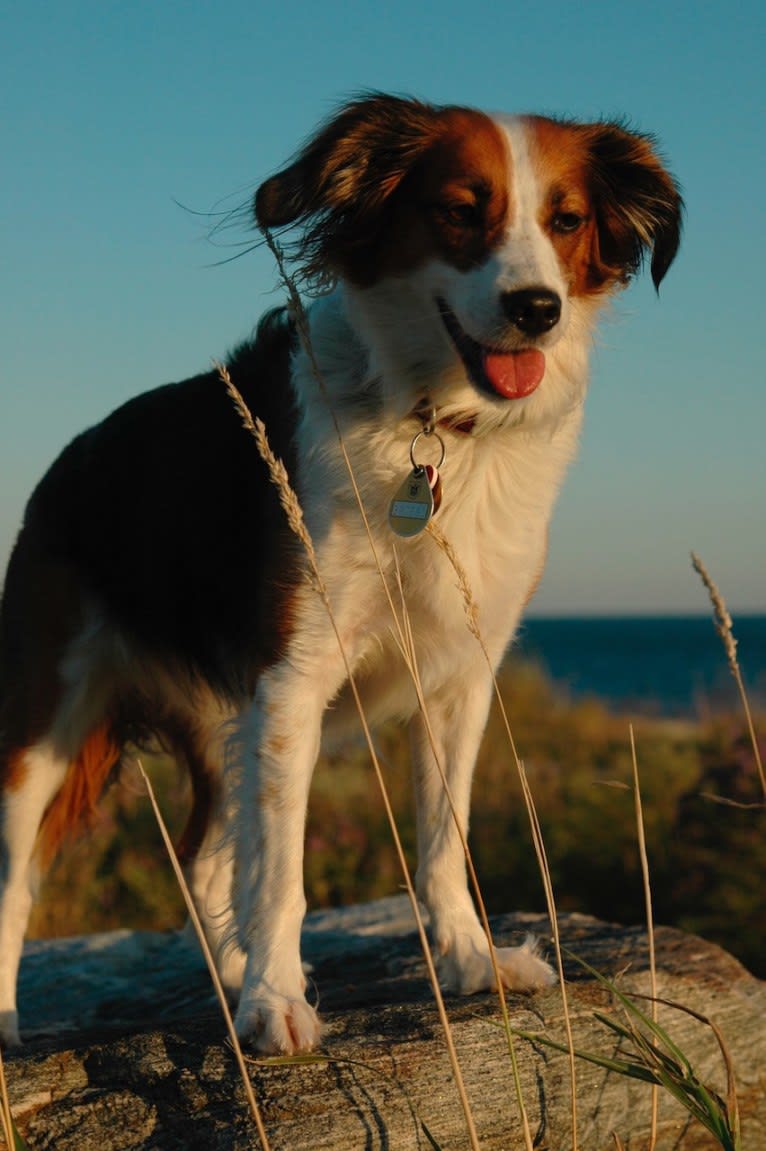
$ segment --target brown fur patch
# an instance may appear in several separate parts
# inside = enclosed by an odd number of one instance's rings
[[[447,109],[442,115],[434,139],[392,198],[384,235],[370,253],[371,261],[365,273],[371,280],[387,274],[402,274],[431,258],[438,258],[464,271],[481,264],[501,239],[508,217],[510,155],[506,139],[495,123],[483,113],[468,109]]]
[[[62,786],[45,813],[38,837],[37,850],[44,866],[49,865],[66,839],[74,834],[93,817],[98,800],[109,776],[119,759],[121,750],[113,738],[110,729],[104,724],[92,731],[75,759],[70,765]]]
[[[16,790],[22,786],[26,778],[28,770],[24,762],[26,749],[12,751],[6,758],[2,766],[2,775],[3,789],[10,792]]]
[[[603,290],[606,279],[600,266],[597,218],[589,183],[589,153],[582,134],[577,127],[540,117],[529,117],[527,122],[531,128],[530,152],[540,192],[540,215],[538,221],[552,242],[567,280],[572,296],[584,295]],[[574,231],[562,232],[556,229],[556,218],[571,215],[582,218],[582,225]]]
[[[651,138],[613,123],[576,124],[529,116],[532,156],[540,186],[542,206],[540,222],[550,237],[569,276],[573,296],[601,292],[627,281],[638,271],[646,254],[651,252],[652,281],[658,286],[674,257],[679,244],[683,203],[674,181],[664,167]],[[556,233],[554,220],[563,213],[582,216],[582,226],[572,232]]]

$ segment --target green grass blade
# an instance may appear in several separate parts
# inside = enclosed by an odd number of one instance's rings
[[[693,1071],[691,1065],[686,1057],[663,1028],[637,1006],[630,997],[623,993],[612,981],[579,957],[567,950],[566,954],[581,966],[616,997],[628,1014],[639,1020],[645,1027],[661,1041],[681,1066],[685,1068],[688,1075],[692,1077]]]
[[[616,1059],[575,1048],[575,1053],[577,1057],[608,1070],[613,1071],[624,1076],[652,1083],[658,1083],[656,1076],[645,1065],[626,1060]],[[570,1047],[541,1034],[514,1028],[514,1034],[533,1042],[538,1043],[565,1054],[569,1053]]]
[[[691,1015],[714,1030],[726,1064],[728,1087],[728,1102],[700,1080],[688,1059],[663,1028],[638,1007],[632,999],[620,991],[610,980],[577,956],[566,952],[617,999],[626,1013],[627,1023],[622,1023],[600,1012],[594,1012],[595,1018],[626,1042],[633,1045],[642,1063],[637,1064],[630,1060],[620,1061],[631,1067],[631,1071],[617,1071],[635,1078],[642,1078],[634,1069],[641,1065],[648,1072],[644,1077],[662,1086],[699,1122],[716,1137],[725,1151],[741,1151],[739,1118],[731,1064],[720,1032],[707,1018],[679,1004],[668,1004]],[[649,1036],[654,1036],[665,1049],[651,1042]],[[632,1021],[638,1021],[642,1026],[638,1026]]]
[[[19,1133],[14,1123],[12,1123],[12,1127],[15,1149],[15,1151],[29,1151],[29,1147]]]

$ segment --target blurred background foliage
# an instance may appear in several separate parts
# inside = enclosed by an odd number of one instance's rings
[[[560,697],[535,665],[510,659],[499,678],[518,752],[525,766],[543,831],[559,911],[578,911],[625,924],[644,922],[644,904],[633,802],[629,723],[634,724],[656,923],[672,924],[700,934],[735,954],[753,973],[766,978],[762,943],[766,926],[766,813],[743,720],[735,715],[708,716],[694,721],[649,719],[611,713],[597,698],[576,702]],[[31,926],[33,936],[67,935],[123,927],[168,929],[184,922],[183,902],[164,853],[155,821],[134,769],[125,769],[103,800],[94,828],[64,852],[44,882]],[[368,900],[400,890],[401,880],[379,791],[362,741],[341,758],[320,761],[315,776],[307,828],[306,887],[309,908]],[[543,910],[545,901],[516,769],[501,719],[494,708],[481,751],[474,786],[470,844],[489,911]],[[415,838],[407,734],[393,726],[380,732],[377,744],[404,842],[413,865]],[[170,762],[149,760],[160,804],[170,827],[179,833],[188,807],[188,786]]]

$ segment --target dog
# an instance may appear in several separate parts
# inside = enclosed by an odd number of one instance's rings
[[[0,1037],[8,1046],[19,1041],[15,981],[36,878],[93,804],[126,746],[160,741],[190,773],[194,800],[178,849],[226,985],[238,997],[238,1035],[266,1053],[307,1051],[320,1040],[320,1020],[306,998],[300,951],[303,839],[309,787],[320,744],[341,741],[357,721],[350,675],[371,724],[395,718],[411,725],[418,840],[417,894],[426,908],[444,987],[465,994],[493,986],[489,944],[468,894],[461,834],[467,831],[472,770],[490,706],[493,673],[543,572],[551,508],[579,436],[593,326],[604,304],[649,260],[657,288],[679,249],[683,200],[651,137],[612,122],[582,123],[535,116],[491,116],[474,109],[366,92],[341,107],[253,197],[256,224],[285,236],[310,295],[302,325],[295,308],[272,310],[226,363],[230,377],[286,468],[312,541],[332,620],[266,466],[215,370],[137,396],[69,444],[32,494],[9,564],[0,617]],[[530,943],[494,952],[506,987],[530,991],[553,980],[549,966]],[[418,669],[418,690],[404,660],[385,586],[404,597]],[[467,624],[450,551],[458,557],[484,650]]]

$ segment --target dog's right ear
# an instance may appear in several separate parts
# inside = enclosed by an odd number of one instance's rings
[[[415,100],[381,94],[364,95],[346,105],[311,137],[290,165],[263,183],[256,192],[254,202],[255,219],[260,226],[272,228],[303,222],[308,224],[299,251],[308,270],[316,272],[330,267],[337,271],[344,267],[345,258],[376,231],[385,205],[413,165],[438,136],[442,123],[441,109]]]

